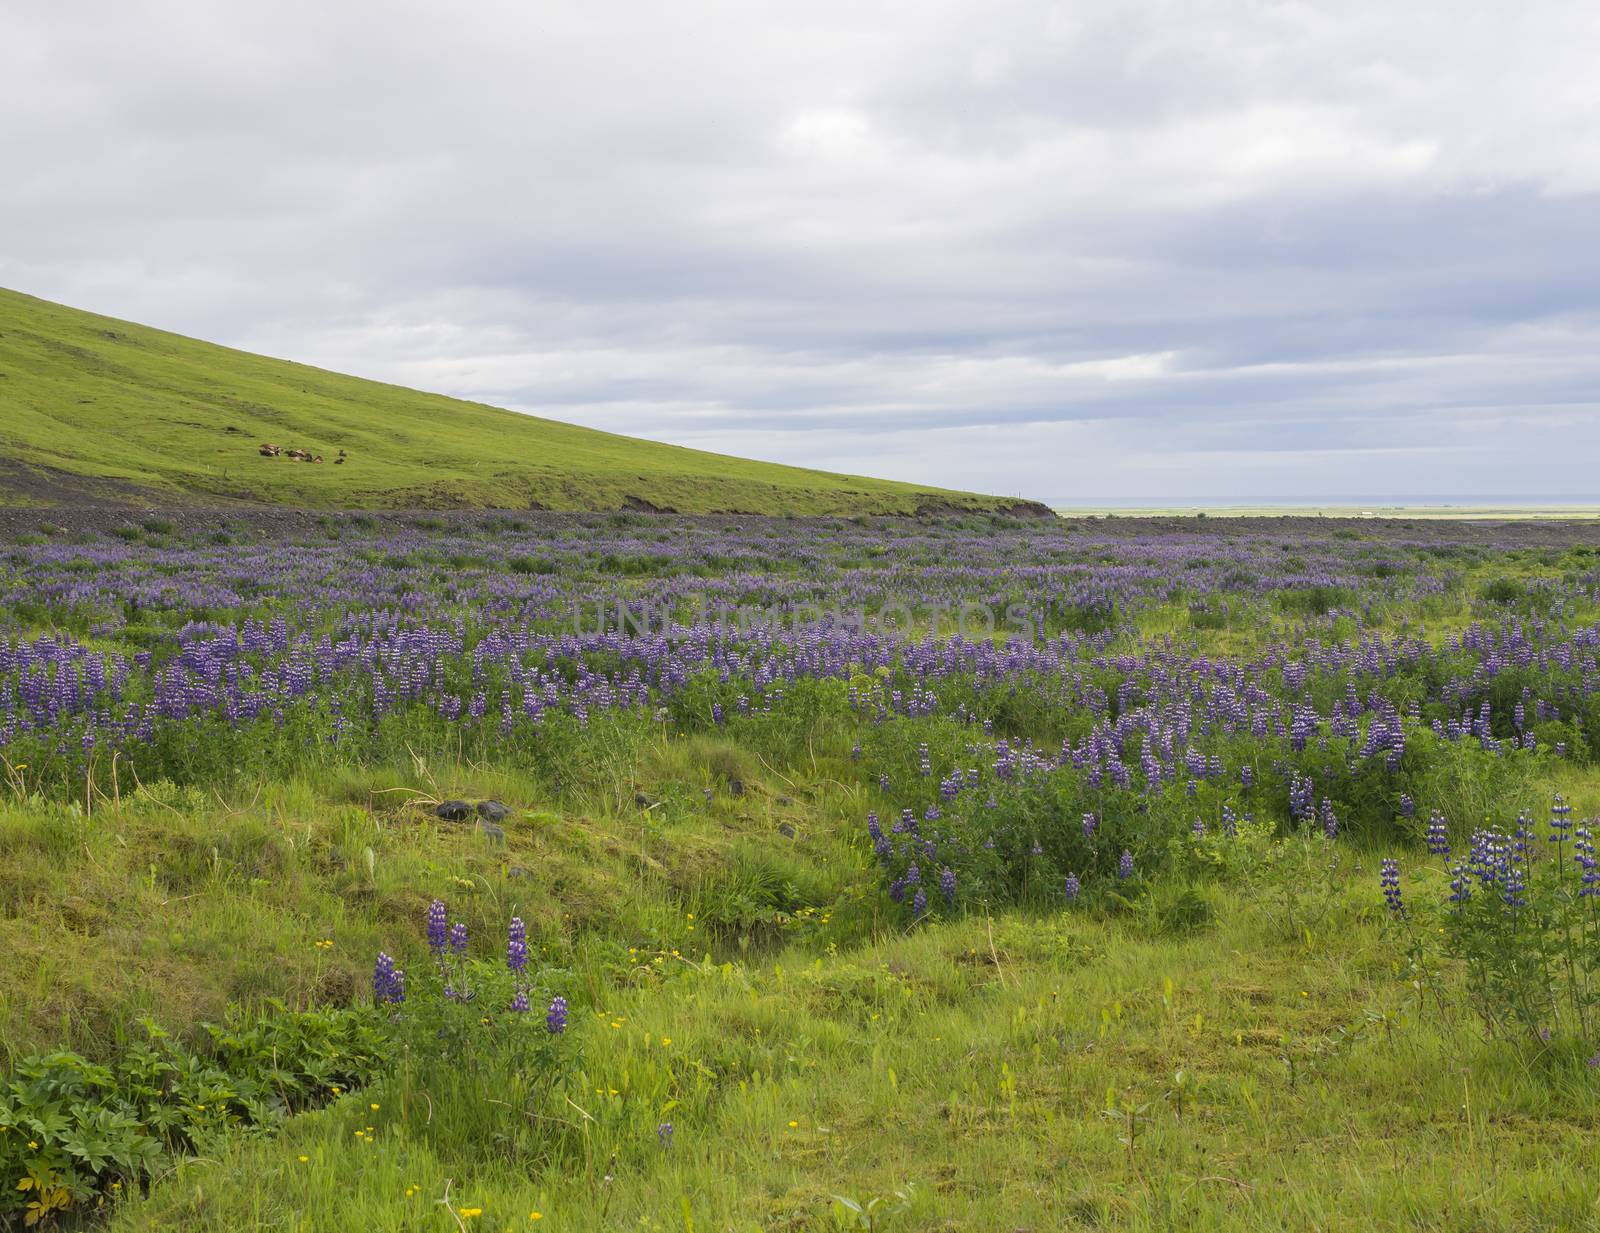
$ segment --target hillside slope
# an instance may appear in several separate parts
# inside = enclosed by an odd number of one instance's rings
[[[201,505],[266,504],[318,508],[545,508],[559,510],[650,508],[689,513],[835,514],[896,513],[951,509],[1045,511],[1010,500],[738,459],[599,431],[243,352],[0,289],[0,504],[140,503]],[[262,444],[305,451],[323,462],[262,456]]]

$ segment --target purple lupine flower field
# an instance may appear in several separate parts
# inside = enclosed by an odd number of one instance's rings
[[[178,1202],[153,1163],[189,1159],[218,1127],[263,1161],[285,1152],[263,1128],[362,1111],[318,1152],[344,1177],[433,1141],[439,1116],[467,1142],[520,1162],[472,1183],[508,1206],[530,1173],[561,1208],[596,1220],[606,1181],[632,1170],[631,1211],[651,1211],[665,1175],[772,1137],[758,1172],[816,1186],[851,1169],[814,1158],[855,1119],[936,1121],[938,1142],[872,1174],[906,1211],[996,1213],[984,1191],[951,1201],[935,1180],[974,1148],[1019,1162],[1065,1132],[1090,1191],[1149,1214],[1165,1201],[1157,1173],[1233,1179],[1194,1203],[1195,1220],[1273,1221],[1299,1201],[1333,1217],[1382,1192],[1388,1154],[1327,1145],[1323,1169],[1371,1171],[1365,1182],[1282,1190],[1259,1155],[1322,1132],[1330,1096],[1370,1131],[1426,1107],[1438,1176],[1487,1148],[1547,1162],[1531,1191],[1497,1182],[1503,1213],[1578,1212],[1596,1182],[1592,1152],[1543,1156],[1600,1108],[1600,907],[1592,837],[1600,783],[1600,541],[1577,526],[1305,519],[692,519],[627,515],[447,514],[168,522],[117,517],[14,524],[0,556],[0,758],[11,978],[52,994],[0,999],[10,1040],[109,1058],[150,1013],[237,1087],[217,1127],[158,1093],[117,1095],[118,1154],[83,1158],[64,1139],[28,1150],[42,1092],[25,1067],[0,1105],[0,1157],[11,1185],[52,1185],[62,1213],[141,1186],[140,1213]],[[292,1096],[226,1051],[247,1025],[300,1059]],[[333,1083],[320,1049],[336,1025],[364,1042]],[[78,985],[47,972],[116,970]]]
[[[1137,535],[1095,523],[989,526],[813,524],[803,542],[780,524],[651,523],[622,519],[572,519],[554,533],[534,525],[346,528],[290,540],[205,543],[75,536],[11,546],[0,579],[0,750],[44,791],[113,777],[113,757],[148,778],[186,779],[386,757],[407,741],[490,749],[538,746],[545,729],[666,712],[681,729],[784,713],[786,692],[842,689],[847,712],[870,729],[933,716],[971,729],[973,772],[939,767],[944,798],[1070,766],[1096,791],[1151,796],[1175,785],[1229,785],[1263,803],[1305,780],[1321,814],[1366,809],[1354,823],[1378,827],[1408,798],[1407,742],[1469,743],[1499,758],[1527,750],[1581,758],[1590,750],[1600,623],[1584,620],[1600,586],[1600,564],[1583,546],[1542,552],[1562,567],[1511,585],[1504,602],[1461,591],[1527,532],[1498,545],[1479,529],[1462,545],[1440,526],[1308,541],[1301,535],[1154,526]],[[1347,779],[1391,777],[1386,798],[1357,801],[1315,761],[1336,747]],[[932,772],[925,740],[912,771]]]

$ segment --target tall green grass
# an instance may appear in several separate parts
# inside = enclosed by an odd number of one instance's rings
[[[463,1064],[396,1064],[370,1087],[287,1122],[278,1136],[226,1131],[112,1214],[116,1229],[828,1229],[854,1227],[849,1206],[883,1198],[884,1229],[1594,1228],[1600,1168],[1590,1147],[1600,1115],[1600,1085],[1580,1058],[1482,1034],[1457,972],[1417,989],[1377,892],[1375,849],[1341,845],[1333,868],[1320,838],[1256,836],[1243,863],[1174,860],[1162,881],[1089,904],[997,909],[912,927],[884,913],[857,842],[863,796],[835,755],[759,748],[712,735],[653,739],[630,750],[623,794],[595,778],[557,794],[529,772],[446,761],[323,773],[231,795],[153,784],[95,812],[28,799],[0,808],[0,929],[10,962],[0,973],[0,1036],[14,1053],[66,1044],[106,1056],[147,1013],[178,1029],[275,996],[295,1005],[359,999],[380,946],[420,967],[424,907],[439,894],[493,960],[508,916],[524,916],[537,963],[566,973],[576,1063],[548,1081],[490,1036]],[[503,798],[517,807],[503,846],[418,807],[442,795]],[[1600,779],[1567,766],[1556,783],[1584,811],[1600,806]]]

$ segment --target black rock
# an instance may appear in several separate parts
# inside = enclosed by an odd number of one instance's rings
[[[654,802],[644,792],[636,792],[634,799],[636,806],[642,809],[647,809],[653,806]]]
[[[504,804],[496,800],[482,800],[477,805],[477,811],[480,818],[488,822],[501,822],[510,816],[511,810]]]
[[[434,811],[437,817],[443,820],[455,822],[460,822],[468,820],[472,813],[472,805],[468,802],[460,800],[447,800],[439,804]]]
[[[477,824],[479,830],[492,845],[501,846],[505,844],[505,833],[502,827],[492,822],[480,818]]]
[[[741,797],[744,793],[744,786],[741,779],[737,778],[730,778],[728,782],[728,789],[731,796],[736,797]]]
[[[777,829],[778,833],[786,838],[793,839],[796,835],[796,830],[794,826],[786,822],[778,824]]]

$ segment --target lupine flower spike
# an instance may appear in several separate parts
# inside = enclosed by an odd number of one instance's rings
[[[1386,904],[1390,912],[1398,916],[1404,914],[1404,908],[1400,886],[1400,875],[1397,861],[1392,858],[1383,858],[1381,865],[1380,881]]]

